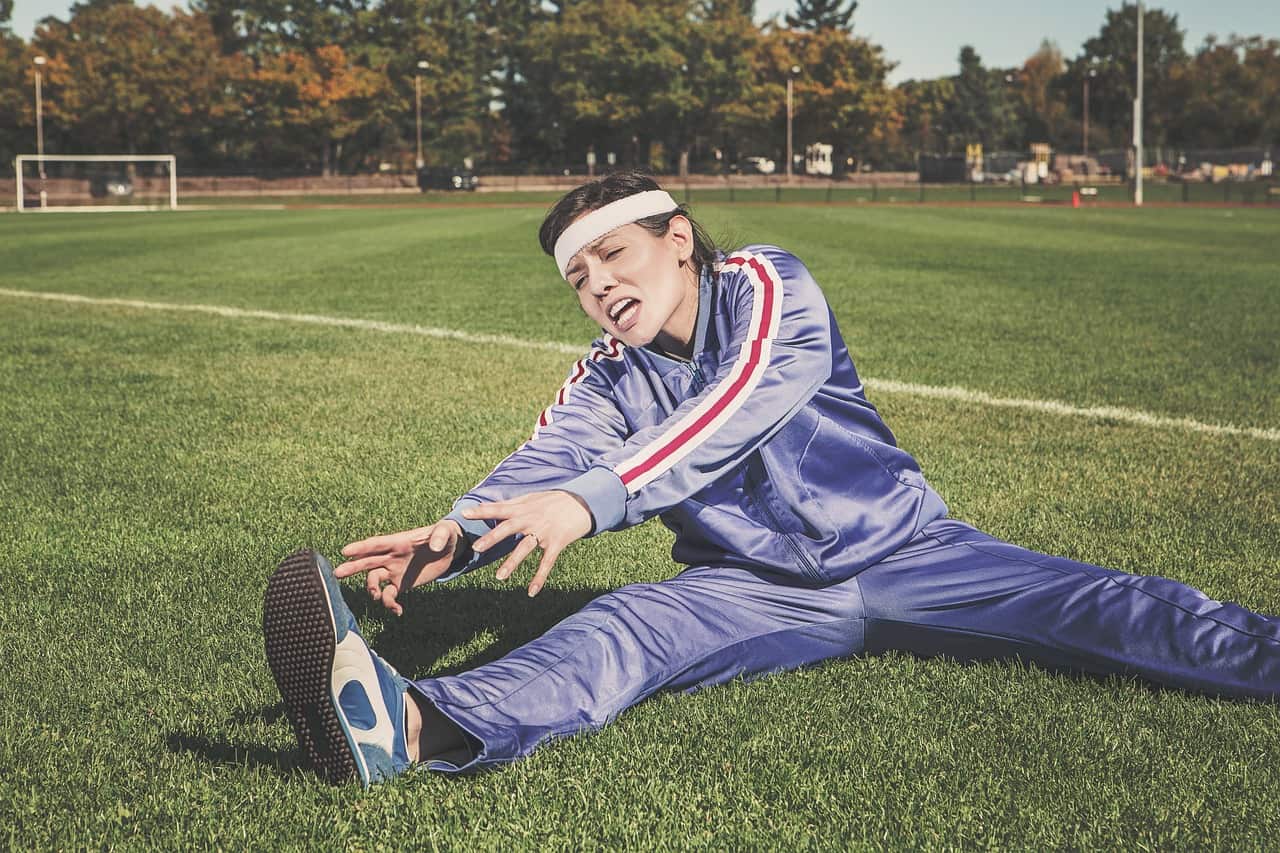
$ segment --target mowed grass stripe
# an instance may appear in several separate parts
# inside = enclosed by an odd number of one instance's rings
[[[797,253],[822,286],[862,373],[934,386],[979,389],[1004,398],[1067,400],[1082,408],[1114,406],[1213,424],[1280,425],[1280,279],[1280,242],[1273,239],[1280,211],[873,208],[696,204],[694,212],[725,246],[771,242]],[[18,289],[362,318],[540,340],[588,342],[596,333],[535,243],[541,210],[473,207],[385,209],[0,218],[0,285]]]
[[[407,334],[487,346],[504,346],[576,355],[583,353],[583,347],[558,342],[529,340],[503,335],[482,334],[453,329],[311,314],[299,314],[211,305],[163,303],[33,291],[22,291],[0,288],[0,295],[13,298],[25,298],[94,306],[118,307],[141,310],[197,313],[236,319],[253,319],[357,329],[390,334]],[[876,392],[911,395],[952,400],[971,404],[1026,410],[1064,416],[1125,422],[1158,429],[1174,429],[1216,435],[1239,435],[1269,441],[1280,441],[1280,429],[1203,423],[1189,418],[1171,418],[1117,406],[1081,407],[1060,401],[1007,398],[954,386],[940,387],[869,377],[863,380]]]

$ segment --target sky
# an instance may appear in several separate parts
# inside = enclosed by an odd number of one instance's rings
[[[1119,7],[1119,0],[904,0],[860,0],[854,16],[854,32],[882,45],[889,59],[899,64],[889,79],[895,83],[914,78],[934,78],[956,73],[958,51],[963,44],[973,44],[987,66],[1004,67],[1020,65],[1047,38],[1056,42],[1068,58],[1077,55],[1083,42],[1100,30],[1107,8]],[[1225,37],[1233,33],[1280,38],[1280,1],[1272,0],[1157,0],[1154,5],[1178,17],[1180,27],[1186,31],[1186,47],[1193,51],[1209,33]],[[65,19],[73,0],[15,0],[12,24],[15,33],[29,40],[37,20],[49,15]],[[794,0],[757,0],[758,20],[794,9]],[[172,2],[153,4],[168,7]]]

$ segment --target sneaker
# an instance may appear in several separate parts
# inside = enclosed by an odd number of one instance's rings
[[[343,783],[357,776],[364,786],[399,775],[410,766],[405,737],[405,694],[408,682],[370,649],[359,633],[354,616],[346,606],[328,560],[313,551],[303,549],[284,559],[271,577],[265,595],[263,622],[266,656],[300,746],[317,772],[332,784]]]

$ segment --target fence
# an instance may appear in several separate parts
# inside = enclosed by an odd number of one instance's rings
[[[785,184],[781,182],[766,186],[732,186],[724,187],[667,181],[665,185],[681,200],[690,202],[755,203],[941,203],[969,204],[994,203],[1096,204],[1126,204],[1132,201],[1132,187],[1126,183],[1058,183],[1054,184],[928,183],[900,181],[875,181],[859,184],[834,181]],[[1280,181],[1223,182],[1219,184],[1146,180],[1144,184],[1144,202],[1158,204],[1280,205]]]
[[[686,178],[661,177],[657,179],[680,200],[704,203],[799,203],[828,204],[989,203],[1070,204],[1078,191],[1081,203],[1124,204],[1132,200],[1131,184],[1115,179],[1034,184],[1008,183],[921,183],[910,173],[879,173],[833,180],[796,176],[789,181],[783,176],[733,177],[691,175]],[[456,200],[467,194],[438,192],[419,194],[412,175],[384,175],[289,178],[267,178],[259,176],[179,177],[179,202],[195,203],[206,200],[309,196],[372,200],[395,198],[407,204],[419,199]],[[1273,178],[1266,180],[1226,180],[1219,183],[1154,179],[1144,181],[1144,201],[1157,204],[1208,204],[1280,206],[1280,181]],[[584,182],[583,175],[482,176],[479,196],[515,201],[544,201]],[[51,192],[61,187],[65,195],[87,197],[87,182],[51,178],[48,183]],[[14,198],[14,180],[0,179],[0,205]]]

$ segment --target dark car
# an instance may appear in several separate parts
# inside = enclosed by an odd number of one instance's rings
[[[426,167],[417,172],[417,183],[420,191],[439,190],[461,190],[474,191],[478,187],[479,179],[472,171],[465,169],[456,169],[445,167]]]
[[[134,189],[132,182],[127,176],[98,174],[93,176],[90,181],[90,197],[101,199],[110,197],[119,198],[127,198],[133,195]]]

